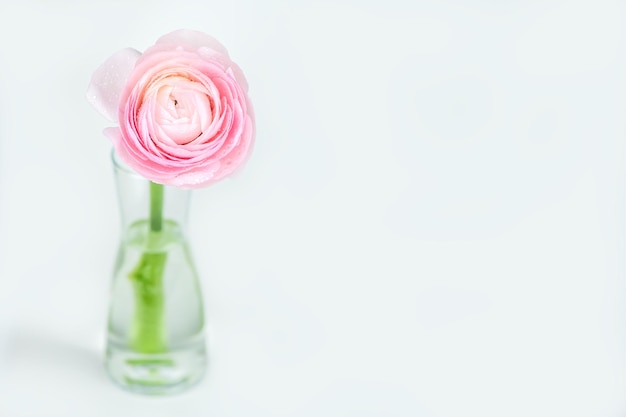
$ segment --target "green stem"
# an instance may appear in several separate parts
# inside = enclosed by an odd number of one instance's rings
[[[150,225],[151,231],[157,232],[162,229],[163,213],[163,197],[164,189],[163,185],[152,182],[150,182]]]
[[[136,267],[129,273],[135,292],[135,312],[131,332],[131,346],[140,353],[157,353],[166,351],[166,345],[163,322],[164,314],[164,305],[163,276],[166,261],[167,253],[158,250],[159,241],[162,237],[164,189],[163,185],[150,182],[150,205],[149,209],[150,217],[149,221],[150,225],[146,251],[142,255]]]
[[[135,269],[129,275],[135,291],[135,308],[134,319],[131,334],[131,345],[133,349],[141,353],[159,353],[165,350],[165,341],[163,329],[163,318],[164,296],[162,279],[166,258],[166,253],[144,253]]]

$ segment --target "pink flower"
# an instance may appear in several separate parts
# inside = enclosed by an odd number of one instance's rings
[[[209,185],[231,174],[246,161],[252,149],[255,133],[255,124],[252,106],[247,94],[247,82],[241,70],[230,58],[225,48],[212,37],[196,31],[178,30],[162,37],[142,54],[134,49],[127,48],[113,55],[94,73],[87,94],[89,101],[106,117],[119,123],[119,127],[105,129],[105,135],[110,138],[120,158],[141,175],[154,182],[184,188],[197,188]]]

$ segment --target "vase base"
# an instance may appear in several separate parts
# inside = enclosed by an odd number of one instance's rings
[[[106,357],[106,368],[109,375],[115,383],[124,389],[133,392],[146,395],[168,395],[175,394],[185,391],[200,381],[204,374],[206,363],[206,354],[204,344],[179,350],[156,354],[145,354],[119,347],[109,342]]]

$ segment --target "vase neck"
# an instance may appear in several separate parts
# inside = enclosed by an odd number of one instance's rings
[[[116,186],[118,195],[122,228],[126,230],[133,224],[139,221],[149,221],[151,213],[151,182],[135,172],[129,167],[121,162],[113,152],[113,162]],[[163,186],[162,207],[162,213],[163,221],[175,222],[182,232],[186,229],[190,195],[190,191],[170,186]]]

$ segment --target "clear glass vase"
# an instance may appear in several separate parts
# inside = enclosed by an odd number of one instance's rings
[[[190,191],[151,183],[122,163],[113,151],[112,157],[120,206],[122,230],[120,246],[114,269],[109,312],[106,363],[107,372],[117,384],[130,391],[154,395],[170,394],[182,391],[198,382],[204,374],[206,359],[202,294],[185,236]]]

